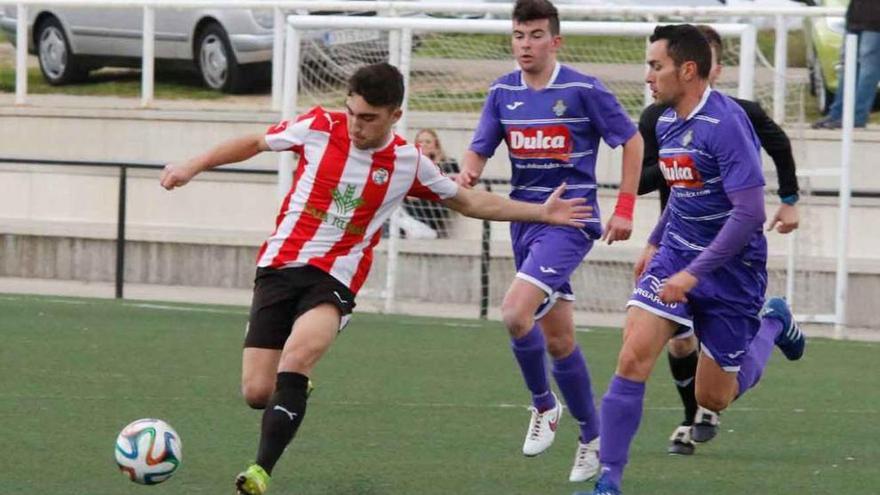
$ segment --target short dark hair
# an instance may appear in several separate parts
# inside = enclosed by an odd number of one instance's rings
[[[369,104],[378,107],[389,107],[395,109],[401,107],[404,96],[404,82],[403,77],[399,70],[391,64],[385,62],[360,67],[348,80],[348,95],[358,94]]]
[[[715,48],[717,59],[720,64],[724,49],[724,44],[722,38],[716,30],[708,25],[702,24],[696,26],[708,41],[711,47]]]
[[[696,63],[698,75],[703,79],[707,79],[711,70],[711,49],[708,40],[698,28],[690,24],[681,24],[679,25],[669,25],[657,26],[649,39],[652,43],[661,40],[667,40],[667,51],[677,67],[686,62],[691,61]]]
[[[537,20],[547,19],[549,22],[550,35],[556,36],[560,34],[560,22],[557,8],[548,0],[517,0],[513,10],[512,17],[514,21],[521,23]]]

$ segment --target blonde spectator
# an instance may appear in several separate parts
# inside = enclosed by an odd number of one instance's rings
[[[448,225],[450,211],[442,205],[433,204],[429,201],[418,199],[407,199],[404,205],[406,215],[401,216],[401,227],[407,238],[431,239],[439,237],[447,237],[449,232]],[[420,148],[422,153],[433,161],[445,175],[455,175],[460,171],[456,160],[448,157],[443,149],[436,131],[432,129],[421,129],[416,133],[415,142]]]

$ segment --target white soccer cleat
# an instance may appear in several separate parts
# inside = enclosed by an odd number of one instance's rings
[[[600,464],[598,455],[599,449],[599,437],[585,444],[579,441],[575,457],[573,466],[570,473],[569,482],[581,482],[586,481],[594,477],[600,468]]]
[[[695,416],[694,423],[691,429],[691,438],[693,442],[700,443],[704,443],[710,441],[716,436],[720,422],[719,414],[715,412],[700,406]]]
[[[559,422],[562,416],[562,406],[557,397],[553,394],[556,405],[552,408],[540,414],[535,407],[530,407],[531,417],[523,446],[523,455],[530,457],[539,455],[552,445]]]
[[[693,455],[695,451],[695,444],[691,437],[691,425],[680,425],[674,431],[669,439],[670,443],[668,447],[667,452],[672,455]]]

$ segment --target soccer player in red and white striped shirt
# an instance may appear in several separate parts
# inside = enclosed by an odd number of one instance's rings
[[[356,294],[365,281],[371,265],[373,247],[380,241],[382,224],[408,195],[439,202],[465,215],[490,220],[533,222],[577,226],[591,214],[583,199],[562,200],[563,184],[542,205],[515,201],[483,191],[460,188],[415,147],[391,131],[402,114],[403,78],[397,69],[387,63],[363,66],[350,79],[345,112],[331,112],[317,107],[293,121],[280,123],[263,134],[232,139],[184,163],[167,165],[161,175],[161,185],[168,190],[185,185],[195,174],[224,164],[242,161],[264,151],[291,151],[300,156],[292,186],[282,203],[274,231],[259,251],[253,299],[243,353],[242,392],[250,407],[264,409],[257,461],[235,479],[239,494],[263,495],[273,468],[298,428],[305,414],[311,371],[350,317]]]

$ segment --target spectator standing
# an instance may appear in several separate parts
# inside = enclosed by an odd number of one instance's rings
[[[855,101],[855,116],[854,123],[855,127],[866,127],[874,102],[880,77],[880,1],[874,0],[851,0],[846,15],[846,27],[848,33],[858,34],[858,62]],[[838,129],[842,127],[844,77],[842,69],[839,78],[838,90],[827,117],[814,123],[812,127],[816,129]]]

